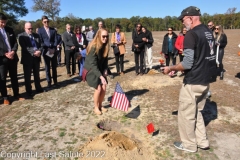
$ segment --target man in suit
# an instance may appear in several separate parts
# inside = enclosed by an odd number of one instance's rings
[[[24,100],[24,98],[21,98],[19,94],[19,87],[17,75],[17,64],[19,60],[17,53],[18,46],[15,34],[12,28],[6,26],[7,21],[7,17],[2,13],[0,13],[0,62],[0,87],[2,96],[4,99],[4,103],[5,105],[9,105],[10,103],[7,96],[6,81],[7,72],[9,72],[9,77],[10,75],[12,90],[13,88],[14,98],[15,98],[19,100]]]
[[[48,85],[46,86],[49,88],[51,87],[52,79],[53,77],[54,87],[59,87],[59,85],[57,82],[57,56],[56,52],[57,42],[57,34],[55,29],[51,27],[49,27],[49,20],[47,16],[42,16],[42,19],[43,27],[42,27],[38,29],[38,33],[40,37],[41,45],[43,47],[42,54],[45,64],[46,77]],[[50,67],[52,67],[52,78],[51,76]]]
[[[40,38],[38,34],[34,33],[33,32],[32,24],[30,22],[26,22],[25,25],[25,32],[19,34],[19,43],[21,47],[21,64],[23,64],[24,77],[25,83],[25,89],[29,96],[31,96],[33,95],[32,91],[31,80],[31,73],[33,70],[34,82],[37,93],[38,91],[39,93],[44,91],[41,86],[40,81],[39,73],[40,67],[41,55],[42,49],[40,41]]]
[[[55,28],[57,35],[57,52],[56,50],[57,54],[57,65],[60,66],[61,66],[61,58],[62,44],[62,38],[60,34],[58,34],[57,29],[58,28]]]
[[[63,41],[65,46],[65,50],[66,62],[67,76],[70,77],[71,75],[70,66],[70,62],[72,59],[72,75],[76,74],[76,62],[74,54],[75,56],[75,47],[76,47],[73,41],[73,36],[77,36],[76,35],[72,33],[71,29],[71,25],[67,24],[66,26],[66,30],[63,34]]]

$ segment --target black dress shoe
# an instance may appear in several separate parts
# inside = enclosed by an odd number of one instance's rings
[[[29,97],[33,97],[34,95],[32,92],[28,92],[27,94]]]
[[[59,87],[61,86],[57,83],[56,82],[53,86],[53,87],[57,88],[55,87]]]
[[[51,88],[51,84],[49,84],[48,83],[47,88]]]

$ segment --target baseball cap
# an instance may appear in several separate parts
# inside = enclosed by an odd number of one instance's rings
[[[185,17],[183,16],[201,16],[201,13],[199,8],[194,6],[190,6],[186,8],[181,12],[181,15],[177,18],[180,20],[181,20]]]

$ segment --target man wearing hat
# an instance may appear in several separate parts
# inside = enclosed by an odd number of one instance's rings
[[[198,148],[205,149],[209,149],[209,141],[207,137],[206,130],[203,117],[201,111],[203,110],[206,100],[206,96],[208,92],[209,88],[209,84],[215,77],[214,72],[216,72],[216,65],[215,61],[216,57],[215,48],[213,48],[214,40],[212,33],[208,27],[200,22],[200,18],[201,14],[199,8],[191,6],[182,11],[181,14],[178,18],[188,30],[187,34],[185,35],[184,42],[184,57],[183,61],[173,66],[167,66],[161,68],[165,75],[172,71],[184,71],[185,75],[179,97],[178,121],[178,125],[181,141],[182,142],[174,142],[174,146],[179,149],[190,152],[196,152]]]

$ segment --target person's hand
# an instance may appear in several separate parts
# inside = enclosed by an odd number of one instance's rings
[[[161,70],[163,74],[167,74],[171,72],[170,67],[168,66],[164,67],[161,67],[160,70]]]
[[[34,56],[39,57],[41,53],[39,50],[37,50],[34,52]]]
[[[104,73],[104,77],[107,77],[108,76],[108,72],[106,68],[103,73]]]
[[[145,37],[141,39],[146,42],[148,40],[145,38]]]
[[[104,86],[105,85],[107,84],[106,79],[102,76],[100,76],[101,82]]]
[[[10,52],[7,52],[6,54],[5,52],[5,56],[9,59],[13,59],[11,55],[10,56]]]
[[[138,48],[138,45],[133,45],[137,48]]]
[[[83,45],[83,48],[86,48],[86,45]]]
[[[178,50],[182,52],[183,52],[183,49]]]
[[[13,51],[12,51],[5,53],[5,56],[10,59],[13,59],[14,57],[15,52]]]
[[[71,49],[74,49],[75,47],[76,46],[72,46]]]

